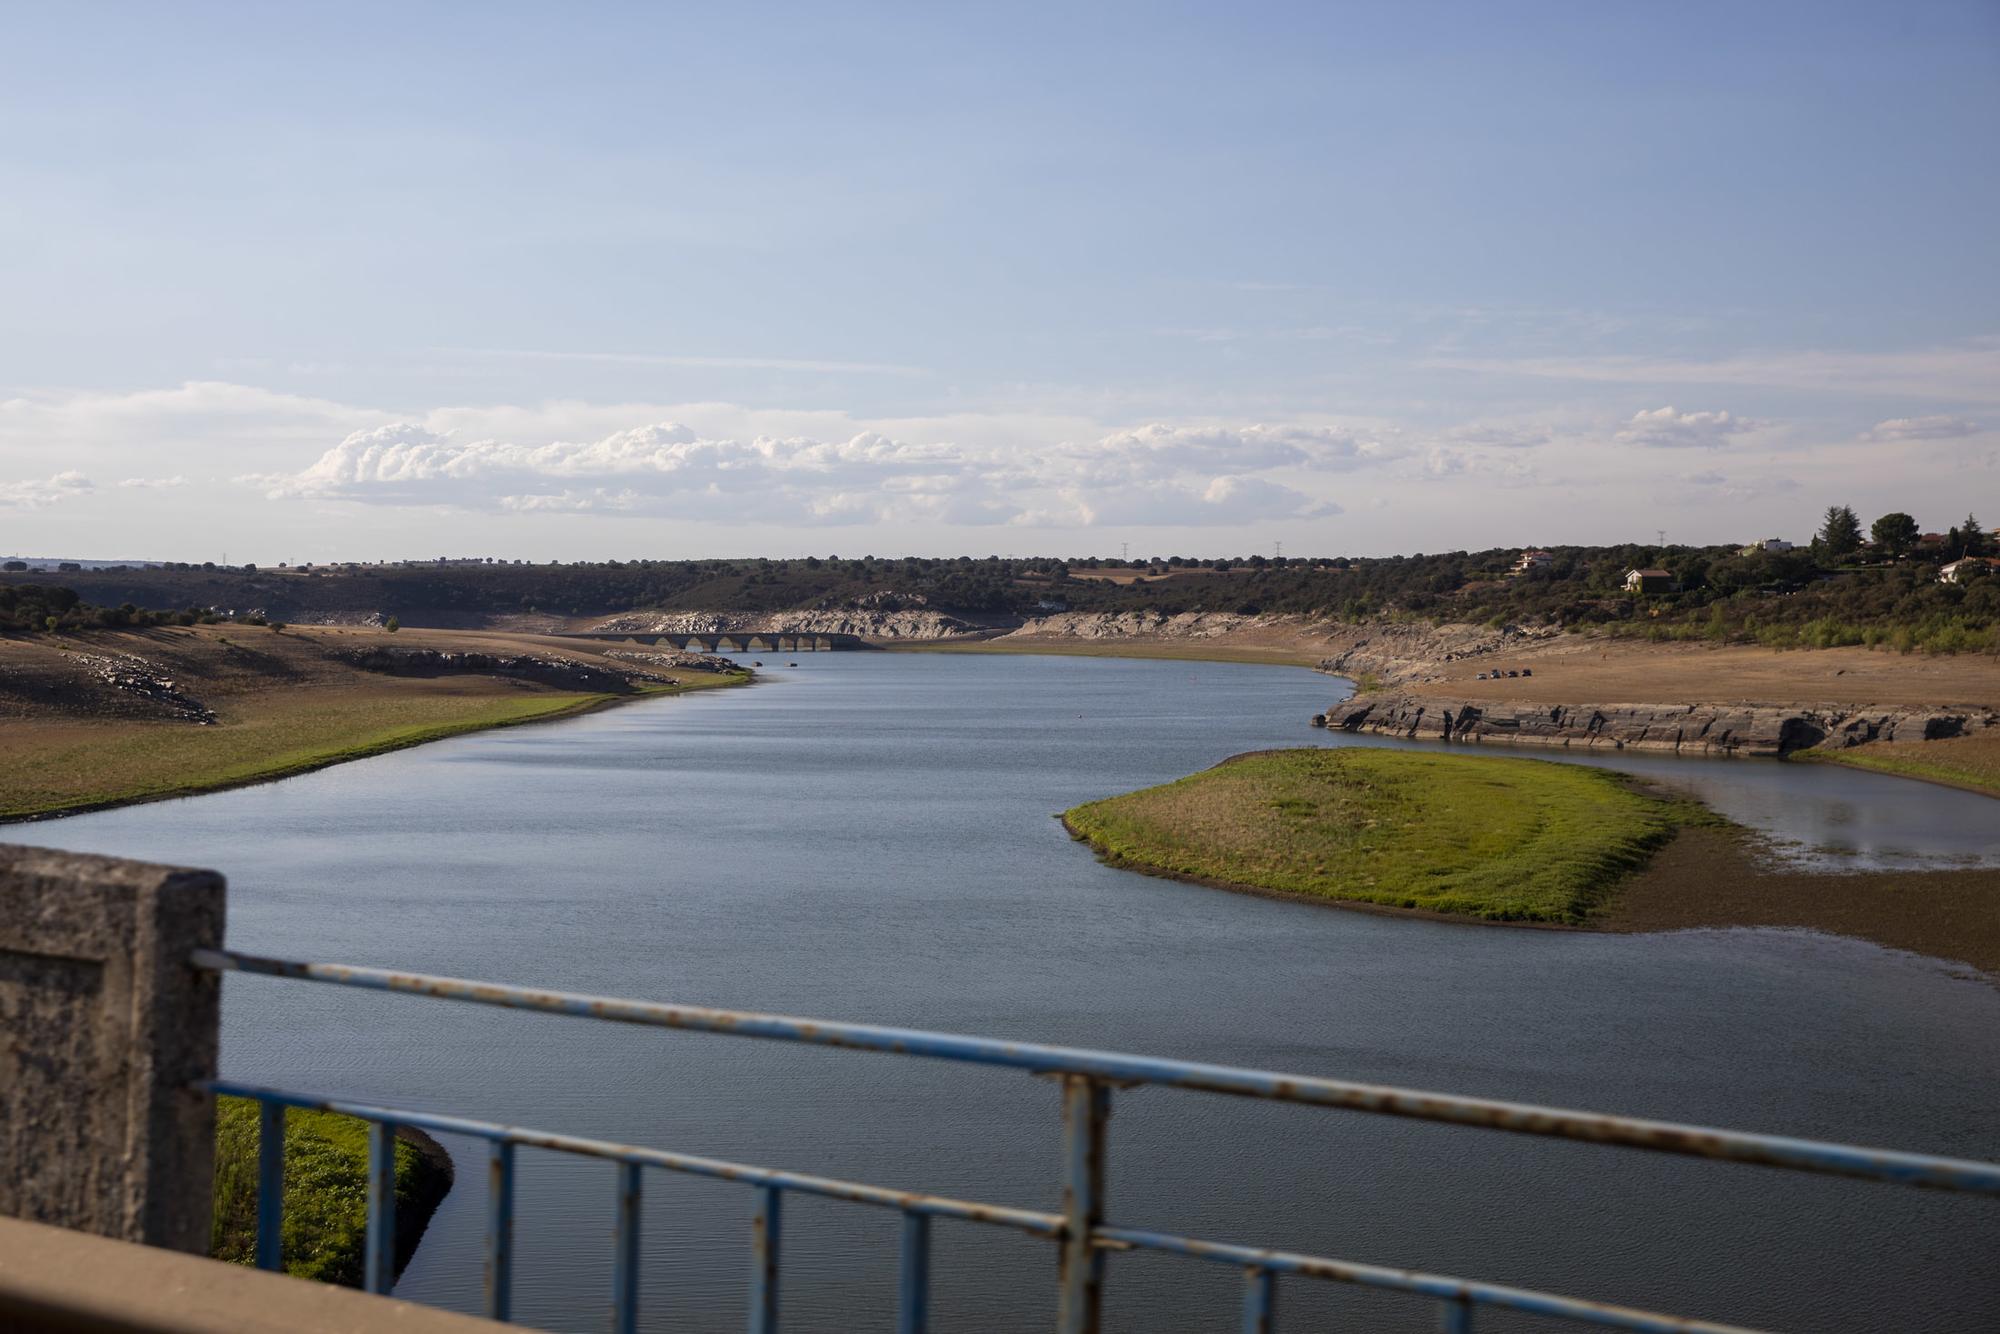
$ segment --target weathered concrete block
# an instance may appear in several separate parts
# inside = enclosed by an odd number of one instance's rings
[[[119,1239],[203,1254],[208,1251],[213,1183],[214,1098],[192,1086],[216,1075],[220,988],[218,976],[190,966],[189,952],[223,944],[225,881],[213,872],[0,844],[0,1213]]]

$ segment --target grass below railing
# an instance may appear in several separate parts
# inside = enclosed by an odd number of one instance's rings
[[[367,1123],[357,1118],[321,1111],[290,1109],[286,1116],[283,1234],[284,1270],[292,1276],[355,1287],[363,1284],[366,1213]],[[258,1104],[248,1098],[218,1098],[216,1164],[211,1256],[244,1265],[254,1263],[260,1135]],[[396,1145],[398,1270],[408,1260],[432,1211],[452,1186],[450,1162],[433,1143],[400,1137]]]

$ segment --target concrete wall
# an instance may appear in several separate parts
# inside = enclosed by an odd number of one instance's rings
[[[0,1214],[204,1255],[208,1250],[213,1182],[214,1110],[212,1097],[191,1086],[216,1074],[220,982],[187,962],[191,950],[222,946],[226,886],[213,873],[0,844]]]

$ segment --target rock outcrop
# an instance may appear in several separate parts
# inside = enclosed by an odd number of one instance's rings
[[[126,654],[111,656],[77,654],[78,661],[88,666],[103,685],[135,701],[160,716],[201,725],[216,723],[216,715],[206,704],[178,689],[174,680],[163,675],[155,665],[138,656]]]
[[[722,612],[628,613],[604,619],[591,627],[594,631],[621,633],[775,633],[842,634],[874,639],[941,639],[974,632],[984,628],[959,618],[931,610],[877,610],[853,608],[790,611],[761,614]]]
[[[1835,749],[1876,741],[1948,738],[2000,726],[2000,712],[1892,707],[1623,704],[1556,705],[1452,699],[1388,692],[1347,699],[1313,719],[1314,725],[1353,732],[1465,742],[1497,741],[1517,744],[1598,747],[1725,755],[1778,756],[1809,749]]]
[[[1167,613],[1139,611],[1133,612],[1061,613],[1028,619],[1012,634],[1024,637],[1056,637],[1098,641],[1137,638],[1204,639],[1228,636],[1244,631],[1295,624],[1291,618],[1220,612]]]
[[[613,650],[603,653],[605,657],[622,661],[629,661],[654,667],[714,673],[724,673],[739,670],[738,665],[728,658],[720,655],[694,652],[648,652]]]
[[[1554,639],[1562,633],[1558,627],[1489,626],[1462,624],[1436,624],[1376,622],[1325,627],[1323,633],[1335,651],[1316,665],[1320,671],[1350,677],[1373,677],[1385,683],[1402,684],[1436,678],[1443,665],[1468,659],[1517,653]]]
[[[560,656],[498,655],[474,652],[447,652],[425,649],[404,650],[379,647],[347,650],[332,655],[361,669],[397,676],[426,677],[469,673],[519,678],[560,689],[613,694],[632,693],[634,679],[660,683],[661,678],[645,672],[619,673]]]

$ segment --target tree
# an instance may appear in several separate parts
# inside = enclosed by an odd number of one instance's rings
[[[1871,528],[1871,536],[1878,548],[1898,556],[1905,554],[1914,546],[1920,534],[1920,529],[1912,516],[1901,512],[1891,512],[1876,520]]]
[[[1857,516],[1851,508],[1846,506],[1829,506],[1823,524],[1814,541],[1824,555],[1834,559],[1845,556],[1860,548],[1861,532]]]
[[[1959,530],[1962,549],[1957,553],[1961,556],[1977,556],[1985,553],[1987,545],[1987,536],[1974,516],[1969,513]]]

